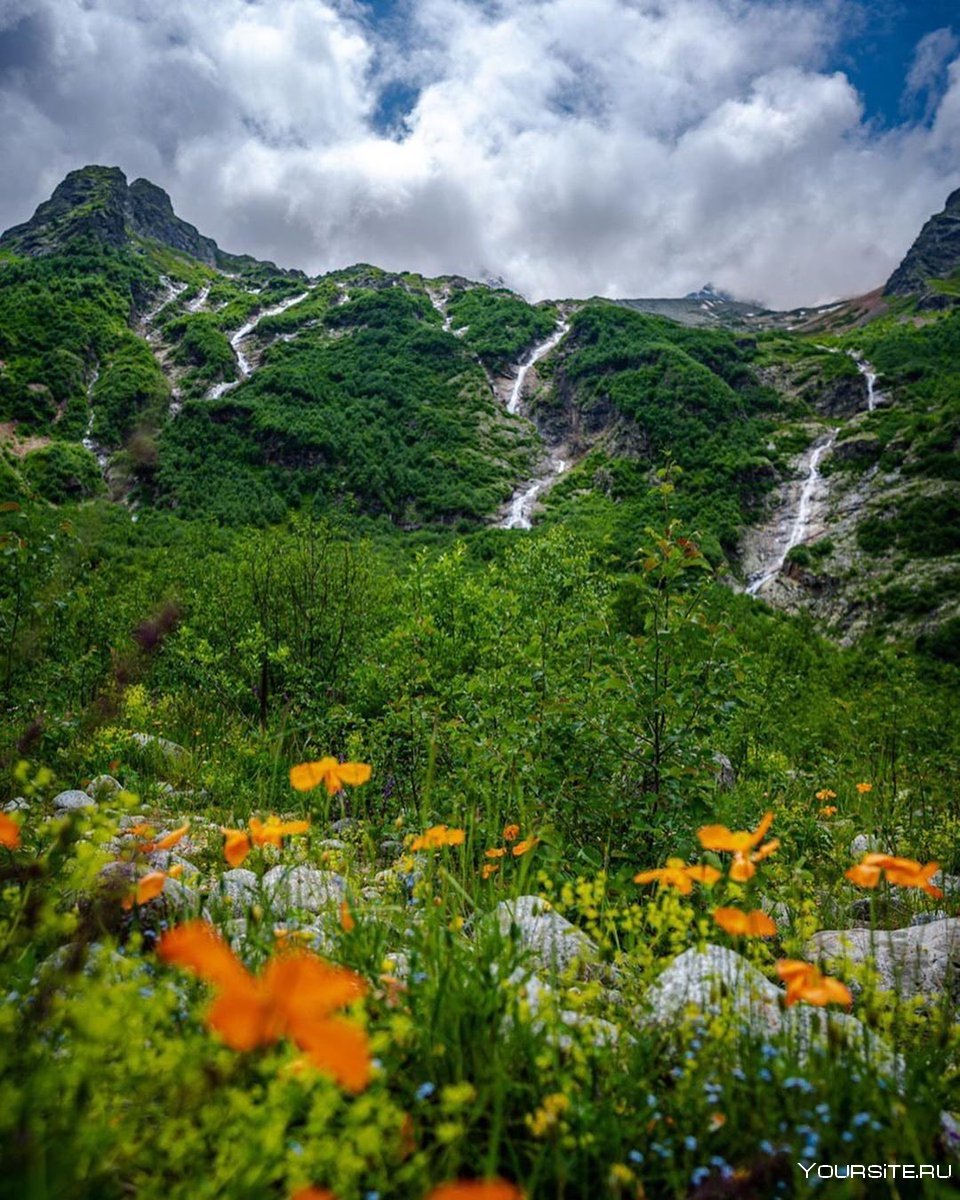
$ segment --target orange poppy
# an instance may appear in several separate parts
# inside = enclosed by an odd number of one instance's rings
[[[225,835],[224,854],[226,860],[232,868],[239,867],[251,851],[251,843],[248,834],[241,830],[221,827],[221,832]]]
[[[421,835],[415,838],[411,844],[411,851],[427,850],[463,844],[465,840],[465,831],[461,829],[452,829],[442,824],[431,827]]]
[[[248,823],[253,843],[258,846],[272,845],[278,848],[282,848],[282,839],[287,836],[301,834],[309,831],[310,825],[308,821],[302,820],[284,822],[274,815],[270,815],[265,823],[254,817],[249,819]]]
[[[733,936],[746,936],[767,937],[775,935],[777,931],[776,923],[760,909],[747,912],[733,907],[719,907],[713,911],[713,919],[724,931]]]
[[[493,848],[485,850],[485,855],[487,858],[496,859],[504,857],[507,852],[505,848],[501,847],[499,848]]]
[[[824,788],[816,793],[816,798],[821,801],[825,802],[837,798],[837,793],[828,788]]]
[[[786,984],[786,1004],[789,1006],[801,1000],[815,1006],[824,1006],[834,1003],[848,1007],[852,1005],[852,996],[847,986],[837,979],[824,975],[814,966],[801,960],[780,960],[777,964],[778,975]]]
[[[350,932],[355,928],[356,922],[350,910],[349,903],[345,899],[341,901],[340,910],[340,924],[342,929],[346,932]]]
[[[839,809],[834,805],[826,805],[820,808],[820,816],[826,818],[835,815]]]
[[[877,886],[882,872],[891,885],[919,888],[934,898],[940,899],[944,896],[941,889],[932,884],[931,879],[939,870],[939,863],[931,862],[924,865],[915,860],[879,853],[867,853],[861,862],[845,872],[847,878],[859,887],[872,888]]]
[[[337,1200],[335,1194],[328,1189],[309,1185],[299,1189],[291,1195],[290,1200]]]
[[[504,827],[502,836],[505,842],[512,842],[519,836],[520,828],[518,824],[510,823]]]
[[[331,1014],[360,998],[367,989],[362,979],[350,970],[328,963],[306,950],[282,951],[270,958],[261,976],[253,977],[209,924],[196,920],[180,925],[162,936],[157,949],[162,960],[189,969],[216,988],[215,999],[207,1015],[207,1023],[232,1050],[247,1050],[274,1043],[286,1036],[306,1053],[315,1067],[331,1076],[348,1091],[359,1092],[367,1086],[372,1068],[367,1033],[349,1021]]]
[[[534,848],[540,841],[539,837],[532,836],[513,845],[511,853],[515,858],[523,855]]]
[[[122,901],[122,908],[129,911],[135,904],[142,906],[162,893],[167,874],[161,871],[155,871],[144,875],[139,880],[134,894],[126,897]]]
[[[711,886],[722,875],[717,869],[704,864],[688,866],[679,858],[668,858],[666,867],[637,873],[634,878],[635,883],[642,884],[657,882],[660,887],[675,887],[683,896],[692,893],[694,880]]]
[[[499,870],[499,865],[494,863],[484,863],[481,868],[481,877],[485,880],[489,878]]]
[[[0,845],[12,850],[20,847],[20,829],[18,824],[7,813],[0,813]]]
[[[767,811],[754,832],[742,831],[732,831],[722,825],[705,826],[698,831],[698,838],[705,849],[721,852],[732,852],[734,856],[730,871],[730,878],[737,882],[747,882],[756,872],[756,864],[775,852],[780,847],[779,839],[772,839],[764,845],[760,845],[773,820],[773,813]]]
[[[300,764],[290,768],[289,776],[291,785],[297,790],[304,791],[311,790],[323,783],[331,796],[342,789],[344,785],[359,786],[368,781],[371,775],[371,765],[355,762],[342,763],[332,756],[325,756],[321,760]]]
[[[497,1179],[490,1180],[458,1181],[441,1184],[431,1191],[425,1200],[524,1200],[524,1194],[516,1185]]]
[[[143,843],[137,848],[143,853],[148,853],[159,850],[170,850],[179,843],[191,827],[188,821],[184,825],[156,840]]]
[[[858,793],[862,795],[871,792],[873,788],[872,784],[868,782],[860,782],[855,785]]]

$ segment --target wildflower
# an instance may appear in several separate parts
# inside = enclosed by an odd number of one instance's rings
[[[340,926],[344,932],[350,932],[355,928],[356,922],[351,912],[347,899],[342,899],[340,907]]]
[[[715,1112],[710,1115],[709,1122],[709,1127],[711,1131],[717,1131],[725,1125],[727,1120],[726,1115],[720,1112]]]
[[[141,844],[138,848],[141,853],[149,853],[154,851],[171,849],[179,843],[189,830],[191,824],[187,822],[182,826],[155,841],[149,841]]]
[[[827,802],[837,798],[837,793],[828,788],[824,788],[816,793],[816,798],[822,802]]]
[[[284,822],[273,814],[264,822],[256,818],[250,818],[248,824],[250,832],[221,827],[221,832],[225,835],[224,856],[231,867],[239,867],[250,852],[253,845],[260,847],[268,844],[281,848],[283,837],[303,833],[309,830],[309,822],[303,820]]]
[[[833,805],[826,805],[820,808],[819,813],[820,816],[826,818],[830,817],[836,814],[838,810],[837,806]]]
[[[485,857],[493,859],[504,857],[507,852],[505,848],[500,847],[496,848],[490,848],[485,851]]]
[[[699,865],[687,866],[680,858],[668,858],[666,867],[638,873],[634,878],[635,883],[643,884],[656,881],[660,887],[674,887],[683,895],[689,895],[693,889],[693,880],[710,885],[718,880],[722,874],[716,869],[707,865]]]
[[[328,1189],[312,1186],[306,1186],[299,1189],[291,1195],[290,1200],[337,1200],[335,1194]]]
[[[772,839],[764,845],[760,845],[773,820],[773,812],[767,811],[754,832],[740,831],[733,832],[723,825],[705,826],[698,831],[698,837],[703,847],[708,850],[732,852],[734,856],[730,871],[730,878],[737,882],[747,882],[755,873],[757,864],[779,848],[779,839]]]
[[[137,884],[135,894],[124,898],[122,902],[123,909],[130,910],[135,902],[139,906],[145,904],[162,893],[167,876],[163,871],[153,871],[141,877]]]
[[[499,865],[494,863],[484,863],[481,868],[481,876],[484,880],[488,879],[499,870]]]
[[[525,1115],[525,1122],[535,1138],[545,1137],[554,1130],[559,1123],[563,1114],[569,1109],[570,1101],[565,1094],[559,1092],[546,1095],[541,1104],[534,1113]]]
[[[712,919],[726,932],[734,936],[747,936],[768,937],[776,934],[776,923],[760,909],[748,912],[732,907],[721,907],[714,910]]]
[[[845,872],[846,877],[857,886],[872,889],[879,883],[881,874],[885,874],[887,881],[892,885],[919,888],[934,898],[941,899],[944,893],[930,881],[939,870],[939,864],[932,862],[923,865],[915,860],[879,853],[867,853],[861,862]]]
[[[19,825],[10,816],[5,813],[0,813],[0,845],[12,850],[20,847],[20,834]]]
[[[351,970],[328,963],[305,950],[284,951],[272,957],[259,977],[252,976],[210,925],[198,919],[179,925],[162,936],[158,945],[159,956],[166,962],[186,968],[216,988],[215,1000],[207,1015],[207,1023],[230,1048],[241,1051],[272,1044],[286,1036],[307,1054],[314,1066],[353,1093],[363,1090],[370,1080],[371,1060],[366,1033],[350,1021],[331,1015],[361,997],[367,989],[362,979]]]
[[[855,786],[858,793],[862,795],[869,793],[873,790],[873,785],[868,782],[858,782]]]
[[[239,867],[251,851],[251,843],[249,837],[245,831],[221,827],[221,832],[225,835],[224,856],[229,865],[233,868]]]
[[[431,827],[421,835],[415,838],[411,844],[411,850],[416,851],[434,849],[463,844],[465,840],[465,832],[461,829],[452,829],[442,824]]]
[[[849,1007],[852,1003],[852,996],[846,985],[834,978],[823,975],[814,965],[798,960],[780,960],[777,964],[778,975],[787,985],[786,1003],[788,1006],[802,1000],[812,1005],[819,1006],[836,1003]]]
[[[462,1181],[449,1182],[439,1185],[430,1192],[425,1200],[524,1200],[524,1194],[517,1185],[498,1179]]]
[[[539,837],[533,836],[518,842],[512,848],[512,856],[517,857],[522,856],[535,847],[539,842]]]
[[[371,765],[354,762],[341,763],[331,756],[325,756],[321,760],[300,764],[290,768],[289,776],[291,785],[298,791],[309,791],[323,783],[331,796],[342,789],[344,785],[358,786],[368,781],[371,775]]]
[[[503,840],[508,843],[515,841],[521,831],[519,825],[512,823],[508,823],[503,830]]]

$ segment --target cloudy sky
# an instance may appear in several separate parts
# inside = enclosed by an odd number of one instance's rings
[[[142,174],[170,191],[177,211],[226,248],[317,271],[361,261],[431,273],[499,274],[529,297],[678,295],[709,281],[739,296],[786,308],[856,294],[881,284],[931,212],[960,184],[960,21],[955,0],[405,0],[21,0],[0,0],[0,227],[24,220],[69,169],[92,162],[120,166],[131,179]]]

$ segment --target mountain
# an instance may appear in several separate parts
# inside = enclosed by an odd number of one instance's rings
[[[236,256],[221,251],[216,242],[176,215],[169,194],[143,177],[128,185],[125,174],[117,167],[89,166],[70,172],[56,188],[50,199],[40,204],[30,220],[6,231],[0,238],[0,249],[32,256],[58,253],[85,235],[118,251],[139,238],[150,239],[209,266],[225,270],[259,266],[278,271],[274,263],[261,263],[248,256]]]
[[[960,507],[960,309],[917,315],[922,295],[871,296],[782,314],[733,300],[709,286],[682,299],[569,300],[532,305],[496,280],[481,284],[455,276],[432,279],[362,264],[314,278],[225,252],[176,214],[164,190],[105,166],[73,171],[29,220],[0,237],[0,478],[7,494],[69,504],[105,495],[134,509],[234,527],[270,524],[303,507],[349,514],[392,530],[472,533],[506,520],[576,528],[622,570],[633,560],[639,531],[662,520],[662,480],[671,480],[671,511],[696,532],[712,567],[733,582],[759,572],[780,544],[776,529],[792,530],[804,483],[816,484],[797,543],[761,596],[780,607],[809,612],[842,639],[877,630],[888,637],[928,637],[959,616],[960,545],[953,535]],[[825,443],[817,479],[810,481],[813,448]]]
[[[944,210],[927,221],[902,261],[885,285],[884,294],[893,297],[903,297],[921,293],[929,298],[942,297],[948,292],[955,295],[960,293],[960,188],[948,197]]]

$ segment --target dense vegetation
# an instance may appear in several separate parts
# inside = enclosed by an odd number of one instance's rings
[[[818,929],[913,932],[960,904],[960,621],[957,597],[959,312],[920,315],[898,300],[885,318],[827,344],[788,333],[689,328],[600,300],[561,306],[571,332],[538,367],[526,400],[534,423],[504,413],[488,377],[511,369],[552,332],[561,312],[500,289],[391,273],[361,264],[314,281],[210,249],[228,275],[114,221],[122,246],[90,233],[113,192],[42,228],[47,257],[0,256],[0,1195],[18,1200],[718,1200],[816,1192],[800,1163],[949,1163],[960,1040],[952,976],[914,996],[874,960],[835,962],[825,984],[801,960]],[[838,452],[824,469],[866,489],[856,537],[887,614],[913,623],[917,642],[864,638],[845,648],[726,585],[744,527],[829,421]],[[526,535],[488,527],[546,443],[575,461]],[[698,1013],[684,990],[671,1010],[658,984],[709,943],[755,973],[749,987],[711,985]],[[824,581],[848,551],[834,529],[792,550],[786,566]],[[863,350],[897,401],[863,412],[863,380],[846,350]],[[176,221],[161,192],[139,189],[157,227]],[[569,920],[558,958],[532,919]],[[884,851],[851,877],[854,835]],[[908,1195],[896,1179],[833,1193]]]

